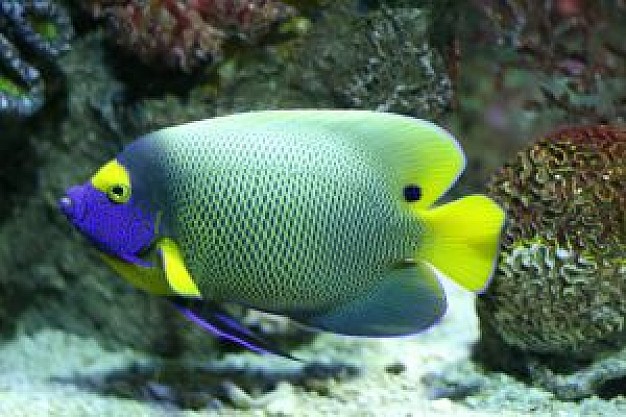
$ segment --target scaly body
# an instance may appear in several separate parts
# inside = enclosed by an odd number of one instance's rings
[[[211,128],[205,121],[184,126],[184,132],[177,132],[175,128],[140,139],[119,156],[122,165],[151,167],[133,170],[141,181],[143,176],[169,179],[160,195],[169,197],[162,201],[164,212],[169,213],[163,220],[165,233],[172,235],[181,247],[185,262],[204,297],[235,302],[274,312],[329,307],[357,296],[383,278],[385,270],[400,260],[413,258],[423,232],[417,218],[398,202],[389,184],[400,180],[386,173],[383,162],[373,154],[364,152],[331,131],[323,135],[313,130],[300,130],[297,137],[287,137],[265,131],[238,132],[220,131],[210,136],[201,134]]]
[[[386,336],[410,334],[434,324],[445,312],[446,300],[435,270],[474,291],[484,288],[493,269],[504,212],[485,196],[471,196],[433,208],[433,204],[455,181],[466,163],[460,147],[450,134],[431,123],[397,115],[362,111],[305,110],[256,112],[200,121],[153,132],[128,145],[118,157],[103,166],[87,184],[70,188],[60,206],[75,226],[102,251],[105,261],[137,287],[172,298],[185,315],[203,327],[257,350],[274,351],[220,309],[219,304],[229,302],[285,315],[312,327],[349,335]]]

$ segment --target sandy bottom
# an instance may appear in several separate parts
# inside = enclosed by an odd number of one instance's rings
[[[341,361],[354,364],[362,369],[358,376],[323,379],[321,390],[284,381],[257,396],[234,384],[225,384],[229,401],[215,401],[200,409],[182,410],[171,403],[114,395],[115,390],[98,390],[96,383],[87,387],[81,382],[86,375],[92,382],[137,364],[155,363],[155,359],[135,351],[105,351],[95,341],[52,330],[45,330],[31,336],[23,335],[0,347],[0,416],[20,417],[57,416],[257,416],[501,416],[613,416],[626,415],[626,399],[617,398],[607,401],[593,398],[577,403],[555,401],[550,393],[525,385],[508,376],[500,374],[483,374],[468,358],[471,344],[478,336],[477,321],[473,308],[473,295],[448,286],[449,312],[438,327],[419,335],[395,340],[374,340],[321,335],[311,344],[295,352],[298,356],[327,362]],[[282,359],[242,353],[228,355],[219,361],[221,366],[248,367],[268,370],[302,366]],[[447,396],[440,380],[451,382]]]

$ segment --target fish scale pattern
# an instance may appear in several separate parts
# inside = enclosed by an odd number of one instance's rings
[[[148,165],[164,168],[162,184],[168,184],[166,212],[172,213],[169,226],[182,249],[186,263],[201,292],[212,299],[232,301],[275,312],[317,310],[335,305],[358,296],[384,278],[384,271],[396,262],[414,256],[423,226],[400,205],[398,197],[390,195],[389,180],[376,168],[375,155],[366,155],[332,132],[326,133],[272,134],[271,128],[263,132],[221,131],[209,139],[200,127],[196,129],[187,127],[183,132],[162,131],[146,138],[158,152],[149,152],[151,158],[161,159]]]

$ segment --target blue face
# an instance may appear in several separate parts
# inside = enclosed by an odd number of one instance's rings
[[[87,183],[69,188],[59,202],[60,209],[74,226],[99,249],[106,253],[132,263],[146,266],[150,265],[137,256],[152,243],[156,237],[155,216],[141,209],[133,197],[123,193],[130,193],[130,189],[112,187],[107,193],[95,188],[91,183]]]

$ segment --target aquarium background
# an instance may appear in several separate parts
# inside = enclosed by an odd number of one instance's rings
[[[571,389],[579,395],[565,395],[554,389],[550,357],[507,356],[494,364],[480,355],[480,333],[472,296],[449,285],[450,311],[440,326],[406,339],[370,340],[307,332],[279,318],[243,311],[238,312],[247,324],[308,361],[302,364],[249,353],[217,340],[186,322],[167,302],[134,289],[113,274],[59,212],[56,202],[68,186],[82,182],[133,138],[161,127],[247,110],[299,108],[355,108],[394,112],[432,120],[448,128],[460,141],[468,157],[468,169],[447,198],[484,191],[505,163],[554,129],[570,126],[609,124],[623,127],[626,105],[626,4],[620,1],[560,0],[542,1],[312,0],[308,1],[202,0],[0,0],[0,339],[0,416],[179,416],[224,415],[258,416],[595,415],[617,416],[626,413],[625,367],[620,343],[576,363],[571,384],[594,382],[592,389]],[[626,281],[623,251],[614,258],[616,282]],[[624,205],[612,238],[624,245]],[[601,376],[593,365],[608,353],[612,361]],[[624,171],[618,171],[617,188],[625,195]],[[624,162],[623,144],[612,155]],[[540,369],[542,378],[533,378],[532,369]],[[571,226],[585,234],[585,224]],[[583,379],[585,369],[595,377]]]

